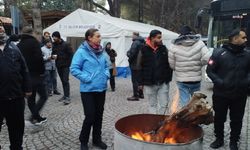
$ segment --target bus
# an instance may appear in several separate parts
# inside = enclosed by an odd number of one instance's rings
[[[212,49],[221,47],[224,43],[228,42],[228,37],[227,37],[232,30],[236,28],[241,28],[245,30],[248,36],[247,48],[250,50],[250,0],[215,0],[211,2],[211,3],[209,11],[209,20],[208,35],[208,39],[207,44],[208,48]],[[211,82],[211,80],[205,74],[205,80],[209,82]]]

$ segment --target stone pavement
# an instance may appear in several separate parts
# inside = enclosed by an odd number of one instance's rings
[[[71,77],[70,81],[71,83],[72,104],[65,106],[61,103],[57,101],[61,96],[56,96],[50,97],[42,112],[42,115],[48,117],[48,122],[42,126],[33,126],[26,120],[26,125],[23,145],[25,150],[79,150],[80,143],[78,139],[81,129],[84,116],[79,91],[79,82]],[[120,118],[132,114],[148,113],[148,104],[146,98],[137,102],[128,102],[126,99],[132,92],[130,79],[118,78],[120,79],[116,79],[117,85],[116,83],[117,88],[115,92],[107,91],[103,125],[103,139],[109,146],[108,150],[113,150],[114,126],[115,122]],[[248,101],[244,120],[241,141],[240,146],[241,150],[250,150],[250,129],[249,125],[250,121],[250,104]],[[205,135],[204,136],[204,150],[210,150],[209,145],[214,138],[213,135],[213,124],[208,126],[203,126]],[[5,126],[0,134],[0,144],[3,148],[3,150],[8,150],[9,143],[8,140],[7,128]],[[228,150],[229,135],[230,129],[227,121],[225,132],[225,146],[218,150]],[[208,100],[211,100],[212,91],[209,84],[202,83],[202,91],[208,95]],[[170,93],[174,93],[175,86],[172,84]],[[92,147],[91,138],[90,141],[90,149],[96,150],[98,148]],[[29,111],[26,107],[26,118],[29,118]],[[60,91],[62,91],[61,84],[59,81],[58,83]]]

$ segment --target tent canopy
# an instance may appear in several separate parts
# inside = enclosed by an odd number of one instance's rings
[[[146,24],[127,20],[97,13],[92,12],[80,9],[78,9],[73,12],[67,16],[45,29],[44,28],[44,32],[47,31],[51,33],[55,31],[59,31],[62,37],[66,38],[69,37],[84,37],[87,30],[91,28],[95,28],[99,30],[101,34],[102,38],[102,43],[105,41],[110,41],[112,44],[112,48],[116,50],[118,55],[116,60],[116,64],[118,68],[118,74],[124,74],[119,71],[120,70],[126,74],[127,71],[122,70],[128,68],[128,63],[126,53],[129,49],[131,45],[132,41],[132,32],[139,32],[142,37],[146,38],[149,34],[151,30],[156,29],[160,30],[162,32],[163,42],[167,47],[171,40],[175,39],[178,35],[178,34],[160,27]]]

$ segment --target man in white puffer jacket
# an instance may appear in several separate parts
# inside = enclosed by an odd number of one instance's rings
[[[170,67],[175,71],[175,75],[177,83],[177,84],[180,94],[180,99],[179,106],[182,107],[187,104],[190,98],[195,91],[199,91],[200,89],[201,82],[202,78],[202,66],[206,65],[212,53],[209,50],[203,42],[201,41],[200,36],[192,34],[192,32],[191,28],[187,26],[183,26],[180,31],[180,36],[172,42],[172,43],[169,48],[169,58],[168,56]]]

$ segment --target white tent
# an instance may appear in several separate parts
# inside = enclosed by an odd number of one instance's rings
[[[116,50],[118,54],[116,64],[118,68],[118,74],[126,74],[126,70],[125,70],[128,66],[128,59],[126,53],[129,49],[131,45],[132,41],[132,32],[139,32],[142,37],[147,37],[152,29],[157,29],[161,31],[163,35],[163,42],[167,47],[170,41],[178,36],[176,33],[170,31],[163,28],[151,25],[126,20],[105,15],[91,12],[80,9],[77,10],[45,29],[43,30],[52,33],[55,31],[59,31],[64,38],[69,37],[84,37],[86,31],[90,28],[96,28],[100,31],[102,38],[102,42],[107,41],[112,42],[112,48]]]

